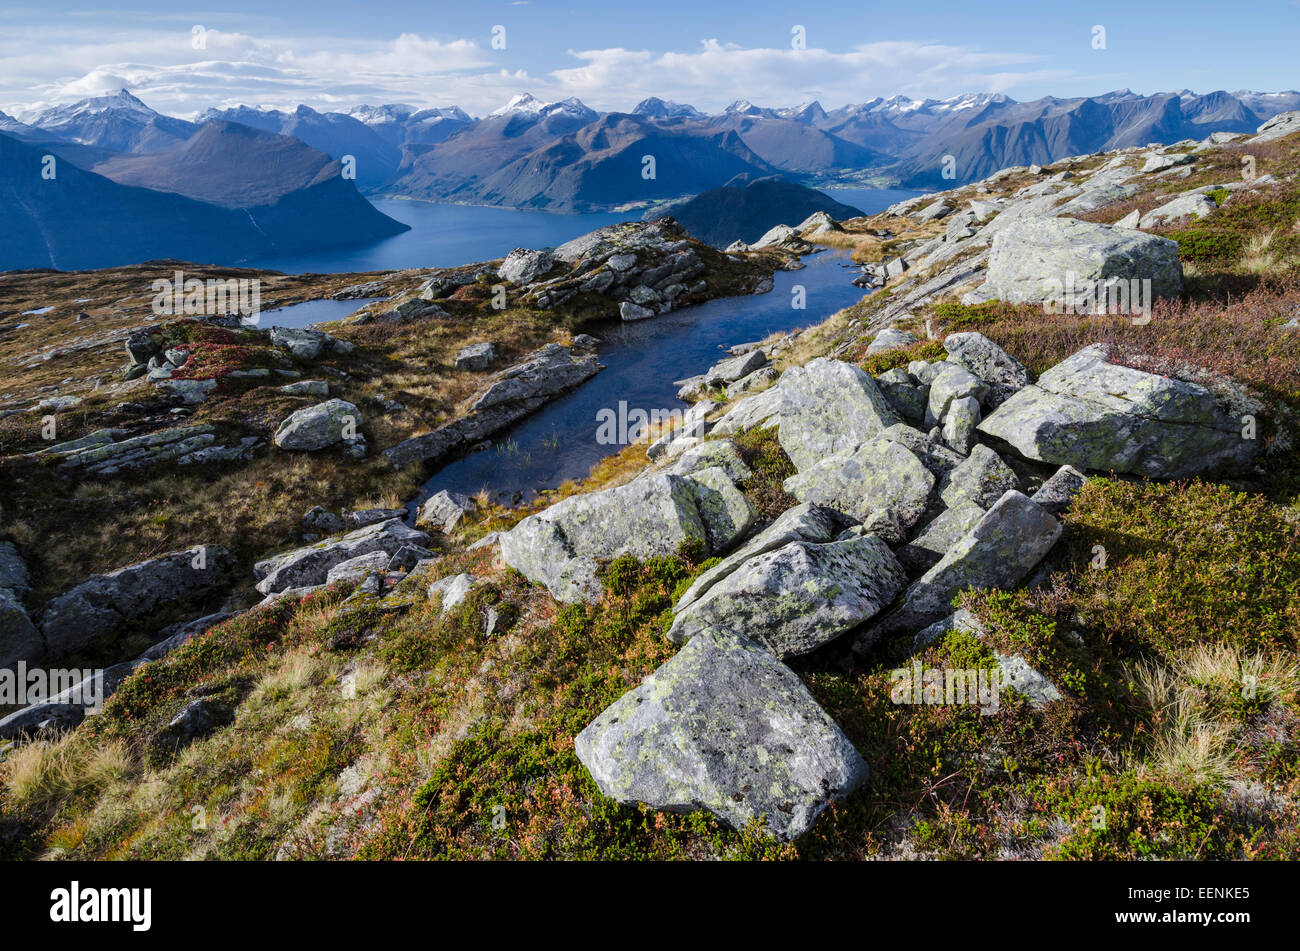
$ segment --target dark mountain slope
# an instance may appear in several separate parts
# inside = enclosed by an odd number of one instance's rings
[[[407,227],[380,213],[359,194],[352,182],[343,178],[341,164],[293,137],[256,129],[236,123],[215,120],[206,123],[178,149],[154,155],[119,156],[96,166],[94,171],[119,183],[174,193],[245,212],[278,246],[307,248],[367,241],[405,231]]]
[[[43,151],[0,132],[0,207],[4,208],[4,228],[0,230],[0,270],[42,267],[73,269],[131,264],[155,258],[174,257],[203,262],[227,262],[273,250],[273,244],[244,213],[183,197],[120,184],[62,161],[53,180],[41,178]]]
[[[475,198],[486,202],[564,211],[588,211],[621,203],[679,197],[720,185],[742,173],[771,174],[775,169],[750,150],[734,131],[708,129],[696,123],[679,122],[664,126],[635,115],[609,114],[552,144],[528,154],[484,179],[472,192]],[[646,155],[654,158],[655,178],[643,177]]]
[[[670,214],[697,238],[717,247],[724,247],[738,239],[751,244],[771,228],[779,224],[797,225],[814,212],[824,211],[837,221],[862,216],[861,210],[838,202],[821,192],[775,177],[754,178],[739,176],[722,187],[705,191],[687,201],[673,205],[667,209],[654,209],[652,215]]]

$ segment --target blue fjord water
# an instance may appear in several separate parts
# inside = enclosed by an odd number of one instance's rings
[[[443,204],[397,199],[376,199],[371,202],[382,213],[411,226],[411,230],[361,247],[339,248],[284,257],[269,257],[240,263],[252,267],[263,267],[291,273],[330,273],[452,266],[501,258],[517,247],[536,248],[552,247],[603,226],[637,217],[637,214],[597,213],[571,215],[490,207]],[[893,203],[917,194],[911,190],[847,188],[824,191],[836,200],[856,207],[870,215]]]
[[[415,504],[442,488],[471,495],[484,490],[501,501],[531,497],[537,490],[586,476],[597,462],[622,448],[597,442],[598,414],[603,410],[666,410],[685,408],[672,382],[702,372],[726,355],[725,347],[816,324],[862,298],[864,292],[849,283],[856,272],[843,252],[829,251],[805,257],[805,269],[775,274],[773,291],[763,295],[721,299],[645,321],[627,324],[614,319],[588,329],[603,340],[597,352],[604,368],[595,378],[495,437],[489,447],[454,460],[432,473]],[[445,205],[392,199],[373,202],[379,210],[411,226],[411,231],[365,246],[247,263],[294,273],[356,272],[418,267],[442,267],[501,258],[515,247],[548,248],[629,216],[614,213],[566,215],[473,206]],[[263,314],[262,325],[302,326],[339,319],[362,307],[368,301],[312,301]],[[832,197],[872,214],[917,192],[903,190],[851,188],[827,190]],[[804,288],[805,308],[793,307],[795,287]]]
[[[580,388],[550,403],[493,440],[489,447],[462,457],[433,472],[416,503],[444,488],[471,496],[485,489],[494,499],[509,503],[516,492],[525,500],[542,488],[554,488],[565,480],[585,477],[597,462],[623,448],[598,442],[599,414],[606,409],[618,414],[621,401],[628,410],[680,410],[688,405],[677,399],[674,381],[699,374],[727,355],[724,348],[818,323],[836,311],[859,301],[865,292],[849,283],[856,272],[843,252],[824,252],[804,258],[805,269],[775,274],[773,290],[766,294],[718,299],[651,319],[628,324],[614,319],[588,329],[603,341],[597,352],[604,369]],[[793,308],[796,285],[805,288],[806,309]]]

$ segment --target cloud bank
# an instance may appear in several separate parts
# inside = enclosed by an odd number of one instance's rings
[[[303,103],[325,111],[364,103],[404,102],[419,106],[459,105],[472,113],[484,115],[521,91],[549,100],[575,96],[600,110],[628,109],[645,96],[661,96],[716,111],[737,98],[779,107],[817,98],[828,108],[881,95],[949,96],[967,92],[1007,92],[1020,85],[1064,78],[1067,72],[1049,67],[1044,56],[1010,52],[989,52],[949,45],[899,41],[864,44],[846,51],[746,48],[707,37],[685,52],[613,48],[566,51],[572,65],[537,74],[505,67],[502,53],[469,39],[436,39],[409,32],[384,41],[331,36],[280,37],[204,28],[176,21],[148,29],[112,30],[73,25],[52,36],[43,28],[14,25],[0,32],[0,108],[22,118],[48,106],[127,88],[160,111],[189,116],[208,108],[244,104],[283,108]]]

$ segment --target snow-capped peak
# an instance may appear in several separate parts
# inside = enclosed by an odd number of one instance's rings
[[[114,112],[132,113],[142,116],[151,117],[158,114],[126,89],[121,89],[115,94],[88,98],[69,105],[54,107],[42,113],[39,118],[41,122],[66,120],[70,118]]]
[[[490,117],[513,115],[533,116],[539,118],[560,114],[565,114],[577,117],[595,117],[595,113],[577,98],[572,97],[556,102],[543,102],[527,92],[513,97],[506,105],[490,113]]]

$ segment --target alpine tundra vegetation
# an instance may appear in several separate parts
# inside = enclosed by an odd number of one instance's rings
[[[104,670],[102,710],[49,700],[0,706],[0,855],[15,858],[1300,858],[1300,447],[1300,112],[1272,117],[1259,132],[1119,148],[1021,167],[843,221],[822,211],[717,251],[666,216],[611,226],[562,245],[449,269],[299,276],[161,262],[89,272],[29,271],[1,274],[0,668],[23,662]],[[649,321],[718,297],[770,292],[773,275],[831,247],[852,260],[866,297],[802,331],[746,342],[676,385],[691,408],[603,459],[588,476],[507,504],[422,486],[430,468],[464,455],[602,373],[596,320]],[[148,286],[181,268],[200,279],[259,279],[265,307],[326,298],[364,302],[346,319],[310,330],[259,327],[202,314],[154,319]],[[630,135],[649,120],[608,116],[609,134]],[[405,173],[433,176],[433,158]]]

